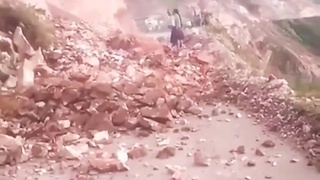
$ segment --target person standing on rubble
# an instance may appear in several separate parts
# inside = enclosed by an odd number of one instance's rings
[[[170,17],[171,17],[171,31],[170,42],[172,45],[172,46],[177,48],[178,49],[182,47],[184,36],[184,34],[182,30],[183,25],[182,23],[182,19],[180,14],[178,10],[179,9],[173,9],[173,11]]]
[[[192,22],[194,23],[192,23],[194,27],[201,27],[202,19],[201,15],[202,15],[199,7],[198,9],[196,6],[193,6],[192,9],[193,13],[192,11]]]
[[[198,2],[198,6],[200,10],[200,26],[202,27],[208,25],[208,13],[206,12],[207,2],[206,0],[199,0]]]

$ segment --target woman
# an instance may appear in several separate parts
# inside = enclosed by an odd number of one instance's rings
[[[175,47],[180,48],[182,47],[182,42],[184,38],[184,34],[182,30],[182,19],[180,14],[178,10],[179,9],[174,9],[171,15],[171,20],[172,24],[171,29],[171,35],[170,40],[171,44]]]
[[[201,20],[202,22],[201,18],[202,20],[201,14],[202,16],[200,9],[195,7],[193,7],[193,19],[192,17],[193,21],[193,26],[196,27],[201,27]]]

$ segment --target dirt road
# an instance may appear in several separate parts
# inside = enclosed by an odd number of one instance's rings
[[[185,169],[182,173],[183,180],[194,179],[205,180],[209,179],[226,180],[237,180],[245,179],[260,180],[265,179],[282,180],[286,179],[295,180],[315,180],[320,178],[320,174],[312,167],[308,167],[303,155],[294,150],[284,143],[277,137],[264,132],[262,125],[255,124],[255,120],[247,117],[249,116],[233,107],[220,106],[221,113],[215,116],[211,115],[213,107],[205,107],[205,112],[208,116],[200,119],[195,117],[187,117],[187,121],[181,121],[166,133],[150,135],[149,137],[139,138],[133,135],[122,135],[111,144],[104,147],[102,152],[115,152],[118,143],[125,143],[130,146],[136,143],[147,145],[151,148],[147,156],[143,158],[134,160],[129,160],[128,163],[130,170],[126,172],[101,175],[94,175],[96,179],[104,180],[109,179],[117,180],[132,179],[146,180],[151,178],[155,180],[166,179],[171,179],[166,169],[166,165],[177,165]],[[46,180],[57,179],[73,179],[77,173],[66,168],[61,173],[53,170],[60,166],[57,162],[51,164],[35,161],[20,166],[16,178],[17,180],[30,179]],[[156,140],[161,137],[169,140],[167,146],[176,147],[176,151],[174,156],[167,159],[157,159],[156,155],[163,147],[159,147]],[[207,167],[198,167],[193,164],[193,158],[190,154],[194,153],[197,150],[201,150],[202,153],[209,156],[211,160],[211,165]],[[270,140],[275,143],[275,147],[271,148],[267,148],[261,145],[265,140]],[[230,153],[230,150],[235,150],[240,146],[244,146],[244,154],[238,153]],[[262,156],[256,155],[256,149],[260,150],[266,155]],[[66,162],[71,166],[78,162]],[[188,131],[188,129],[194,129],[196,132]],[[4,180],[8,177],[4,176],[0,178]],[[180,122],[190,122],[183,125]]]

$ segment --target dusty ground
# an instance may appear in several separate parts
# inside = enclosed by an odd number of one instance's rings
[[[301,154],[294,150],[277,138],[278,137],[265,132],[261,125],[254,124],[254,119],[248,117],[248,115],[232,107],[223,106],[221,109],[227,111],[216,116],[211,116],[212,107],[205,107],[205,114],[209,114],[209,118],[187,117],[190,125],[177,125],[167,133],[157,135],[171,140],[167,146],[177,147],[175,156],[168,159],[155,159],[157,152],[164,147],[157,146],[156,135],[152,135],[145,138],[140,138],[130,135],[122,135],[114,141],[116,142],[106,146],[102,151],[109,152],[114,152],[117,147],[117,143],[125,143],[130,146],[136,143],[147,145],[151,148],[147,157],[134,160],[129,160],[128,164],[131,169],[127,172],[99,175],[95,175],[95,179],[112,179],[116,180],[127,179],[139,179],[143,180],[151,178],[155,180],[159,179],[169,179],[170,177],[166,169],[166,165],[176,165],[187,168],[183,173],[183,179],[210,179],[225,180],[250,179],[257,180],[268,179],[281,180],[285,179],[296,180],[308,179],[309,180],[315,180],[320,178],[320,174],[312,167],[308,167],[306,162]],[[50,163],[53,165],[37,161],[26,164],[22,164],[17,172],[17,180],[30,179],[49,180],[47,179],[70,179],[75,177],[76,173],[70,169],[59,172],[51,170],[52,166],[56,170],[61,165],[58,163]],[[196,167],[193,163],[193,157],[189,155],[199,149],[204,154],[208,155],[212,159],[210,167]],[[277,145],[273,148],[267,148],[260,145],[267,140],[271,140]],[[242,145],[246,148],[244,154],[228,152]],[[190,132],[182,131],[181,128],[186,126],[199,130],[195,132]],[[265,156],[257,156],[255,152],[257,148],[266,153]],[[247,162],[252,160],[256,165],[253,167],[248,167]],[[233,157],[236,161],[231,165],[227,165]],[[41,175],[36,171],[44,171],[46,168],[46,172]],[[71,166],[78,163],[66,162]],[[8,176],[2,176],[1,179],[5,180]],[[180,128],[178,133],[173,131]],[[242,117],[237,118],[241,113]],[[291,162],[295,160],[299,162]]]

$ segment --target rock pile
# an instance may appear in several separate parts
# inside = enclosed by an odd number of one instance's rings
[[[136,129],[142,137],[154,132],[162,132],[175,123],[174,119],[182,116],[187,113],[201,116],[201,109],[200,102],[210,104],[217,100],[235,104],[244,109],[250,111],[257,120],[263,122],[272,130],[281,132],[284,137],[293,137],[299,139],[299,144],[304,145],[308,142],[308,147],[313,157],[320,153],[319,149],[320,143],[317,139],[320,133],[316,126],[310,126],[304,117],[294,111],[290,97],[292,93],[286,82],[275,78],[254,77],[245,69],[233,69],[214,52],[197,48],[186,49],[177,54],[168,47],[134,37],[121,34],[117,34],[107,39],[102,38],[84,24],[77,24],[62,20],[56,23],[57,43],[49,50],[44,53],[40,50],[34,51],[17,28],[17,39],[6,38],[6,42],[16,44],[20,59],[18,71],[13,70],[5,82],[7,89],[13,88],[12,83],[13,79],[17,79],[17,86],[14,92],[1,95],[1,102],[11,102],[12,106],[7,107],[1,104],[2,115],[0,143],[2,158],[0,164],[21,162],[31,158],[44,157],[70,159],[79,159],[87,152],[89,147],[97,147],[101,144],[110,143],[113,135],[130,130]],[[128,158],[145,154],[145,147],[135,147],[125,150],[122,146],[113,156],[98,155],[89,161],[89,167],[99,172],[121,171],[130,169],[125,163]],[[309,131],[304,131],[306,126],[311,127]],[[82,165],[77,168],[83,169]]]

